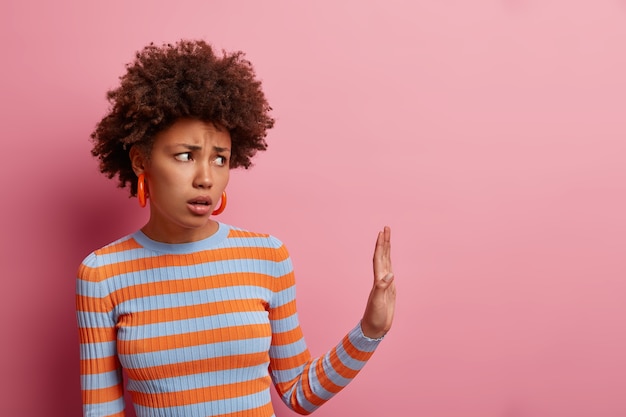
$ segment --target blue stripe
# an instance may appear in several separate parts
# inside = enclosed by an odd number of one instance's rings
[[[189,405],[170,407],[165,407],[156,409],[146,407],[139,405],[134,405],[138,416],[154,417],[161,416],[211,416],[239,412],[264,406],[271,402],[269,388],[254,394],[239,397]]]
[[[116,351],[116,341],[110,341],[112,342],[90,343],[81,343],[79,349],[80,355],[80,359],[90,359],[105,358],[110,357],[114,355]]]
[[[331,363],[330,358],[330,354],[328,353],[321,359],[323,362],[323,367],[326,374],[329,379],[334,383],[339,386],[345,387],[351,380],[342,376],[336,372]]]
[[[327,400],[333,397],[334,393],[327,391],[320,383],[319,378],[316,371],[317,367],[317,362],[320,360],[324,361],[324,370],[328,371],[331,362],[323,359],[328,359],[328,354],[322,359],[317,359],[313,362],[309,369],[308,375],[310,384],[315,395],[322,399]],[[342,384],[338,383],[332,378],[328,378],[337,385],[344,386],[348,383]]]
[[[306,342],[302,338],[297,341],[293,343],[285,345],[277,346],[271,346],[270,351],[270,355],[272,358],[283,359],[292,357],[298,355],[302,353],[306,350]]]
[[[77,319],[80,328],[109,328],[115,325],[109,313],[96,313],[92,312],[76,311]]]
[[[120,374],[116,371],[111,371],[105,373],[97,374],[81,375],[80,379],[81,381],[81,386],[85,388],[90,390],[107,388],[115,386],[121,382]]]
[[[88,297],[99,298],[102,296],[101,290],[101,286],[99,282],[86,281],[78,278],[76,288],[76,293],[79,295]]]
[[[373,352],[380,343],[382,339],[370,339],[364,336],[359,323],[349,332],[348,337],[350,341],[358,350],[366,352]]]
[[[272,370],[272,374],[274,379],[277,383],[281,383],[290,381],[299,376],[301,371],[305,364],[296,368],[285,370]]]
[[[206,304],[214,302],[250,299],[259,299],[268,300],[270,291],[262,287],[250,286],[232,286],[230,287],[200,290],[135,298],[119,303],[116,307],[117,312],[121,314],[125,312],[158,310],[166,308],[185,307]],[[207,305],[207,312],[211,308]]]
[[[159,258],[167,255],[163,253],[140,247],[117,252],[96,254],[91,254],[82,262],[89,267],[106,266],[117,263],[132,261],[139,259]],[[258,252],[259,249],[276,249],[277,258],[283,258],[287,254],[281,254],[278,247],[274,245],[236,245],[232,240],[228,243],[219,247],[207,249],[203,248],[199,248],[194,254],[194,259],[203,258],[210,259],[214,258],[212,251],[226,249],[237,249],[231,256],[233,260],[252,259],[256,259],[256,257],[252,258],[245,258],[246,251],[253,253]],[[264,259],[268,261],[279,263],[284,261],[278,261],[275,259]],[[208,263],[220,261],[217,259]],[[177,254],[181,256],[185,256],[185,254]],[[245,256],[239,259],[239,255]]]
[[[296,396],[298,404],[308,412],[311,413],[318,407],[314,405],[307,400],[305,395],[303,391],[303,385],[301,384],[297,384],[296,389]]]
[[[296,299],[296,289],[294,285],[288,287],[283,290],[277,292],[273,294],[271,307],[274,308],[280,307],[289,303]]]
[[[337,355],[340,360],[344,365],[350,369],[357,371],[361,369],[365,366],[366,362],[364,361],[357,360],[353,358],[347,353],[342,344],[337,346]]]
[[[282,242],[277,240],[266,237],[250,236],[252,237],[231,237],[225,240],[220,246],[224,248],[263,248],[278,249],[282,246]]]
[[[108,416],[114,414],[119,413],[123,411],[125,406],[124,397],[119,397],[121,398],[108,402],[104,403],[96,404],[83,405],[84,416]]]
[[[267,312],[262,311],[256,312],[242,312],[214,315],[208,315],[204,317],[166,322],[131,327],[125,327],[118,332],[118,340],[128,341],[131,340],[145,340],[149,338],[164,336],[178,335],[201,331],[218,329],[244,325],[267,324]]]
[[[291,316],[283,319],[275,320],[271,320],[270,322],[272,329],[272,334],[287,332],[294,330],[298,327],[298,323],[297,314]]]
[[[279,262],[244,258],[246,259],[227,260],[203,263],[194,265],[184,266],[167,266],[131,272],[113,276],[101,282],[112,281],[111,287],[118,289],[123,288],[130,284],[135,285],[139,284],[152,283],[156,281],[161,281],[207,277],[219,274],[240,273],[248,273],[266,275],[275,278],[279,278],[283,276],[291,270],[284,264],[291,263],[287,260]]]
[[[180,376],[158,379],[137,381],[130,379],[128,385],[128,390],[145,393],[163,392],[163,387],[168,387],[168,392],[179,392],[197,389],[240,383],[262,378],[267,376],[267,371],[268,363],[262,363],[262,364],[245,368],[231,369]]]
[[[209,344],[143,353],[122,354],[118,354],[120,360],[125,367],[132,368],[131,364],[142,364],[141,368],[148,366],[154,366],[167,365],[186,362],[190,360],[199,360],[263,352],[267,352],[267,347],[271,341],[271,337],[261,337],[259,338],[254,338],[224,342],[220,342]]]
[[[124,251],[102,254],[98,254],[98,261],[100,265],[106,267],[118,263],[128,262],[146,257],[147,258],[146,254],[147,250],[143,248],[136,248]]]

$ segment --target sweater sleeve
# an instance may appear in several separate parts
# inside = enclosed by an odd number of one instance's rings
[[[310,414],[331,398],[350,382],[364,366],[380,342],[364,336],[359,323],[332,349],[320,357],[312,358],[306,346],[297,317],[295,295],[295,282],[293,268],[286,248],[281,245],[279,252],[281,261],[277,262],[276,285],[269,313],[270,322],[272,330],[272,340],[270,350],[270,373],[276,389],[284,403],[290,408],[300,414]]]
[[[92,253],[83,262],[79,268],[76,287],[76,310],[79,334],[80,348],[80,369],[82,393],[83,413],[84,417],[124,417],[123,381],[120,363],[117,356],[116,337],[116,323],[108,292],[104,290],[103,285],[98,275],[97,256]]]

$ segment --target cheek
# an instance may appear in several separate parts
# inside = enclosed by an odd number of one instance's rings
[[[230,174],[230,169],[226,168],[228,169],[218,171],[214,174],[214,178],[215,182],[225,186],[229,182]]]
[[[157,198],[164,199],[178,195],[184,190],[183,183],[184,185],[184,179],[179,175],[164,175],[154,174],[151,179],[149,187],[150,187],[151,191]]]

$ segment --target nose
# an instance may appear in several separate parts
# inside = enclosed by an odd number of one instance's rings
[[[194,187],[208,189],[213,185],[213,181],[212,177],[211,166],[207,161],[203,163],[198,163],[194,179]]]

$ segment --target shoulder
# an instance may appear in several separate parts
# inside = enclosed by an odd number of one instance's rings
[[[284,246],[283,242],[271,234],[255,232],[229,225],[228,224],[229,231],[227,239],[238,242],[242,244],[249,245],[261,246],[278,249]]]
[[[142,247],[134,238],[135,233],[130,235],[127,235],[108,244],[96,250],[91,253],[100,256],[108,255],[112,254],[140,248]]]
[[[139,249],[141,246],[133,239],[133,235],[131,234],[118,239],[100,248],[95,250],[86,256],[82,261],[79,268],[79,278],[89,281],[99,280],[98,279],[97,269],[109,265],[122,254],[130,250]]]
[[[288,250],[281,240],[271,234],[254,232],[240,228],[229,226],[230,228],[226,244],[232,253],[236,253],[237,258],[244,258],[250,261],[248,264],[250,268],[272,277],[280,280],[275,284],[285,288],[289,286],[293,285],[293,265]]]
[[[281,240],[271,234],[255,232],[232,226],[226,226],[230,229],[225,243],[228,247],[246,250],[251,250],[259,257],[278,262],[282,262],[289,259],[289,254],[287,248]]]

